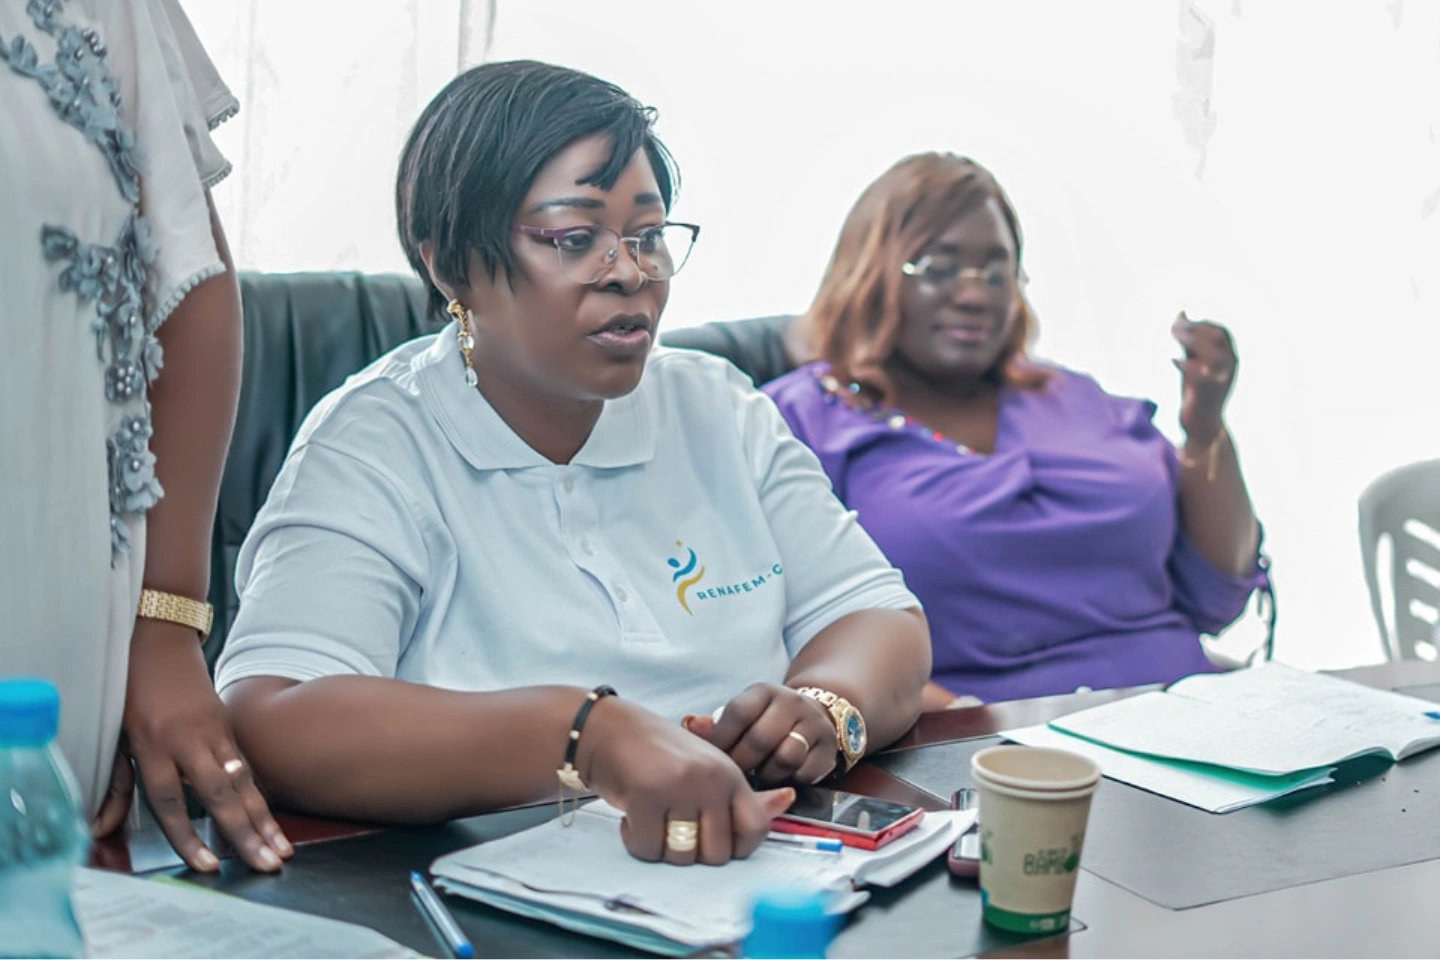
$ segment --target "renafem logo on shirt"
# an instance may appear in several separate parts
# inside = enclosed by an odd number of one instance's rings
[[[684,552],[679,556],[666,559],[667,565],[673,570],[672,581],[676,586],[677,601],[687,614],[694,615],[690,602],[694,600],[713,600],[750,593],[762,587],[774,578],[783,575],[783,569],[780,563],[773,564],[768,571],[761,572],[747,579],[736,582],[707,587],[700,586],[706,575],[706,567],[701,564],[695,549],[685,547],[683,541],[676,541],[676,546]]]

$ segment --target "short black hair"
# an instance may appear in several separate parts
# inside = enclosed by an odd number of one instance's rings
[[[397,226],[408,261],[427,286],[432,314],[443,319],[447,299],[433,284],[419,252],[422,242],[433,244],[435,275],[455,288],[467,285],[469,253],[477,250],[492,281],[501,270],[509,277],[518,269],[511,249],[512,229],[518,210],[541,168],[559,152],[579,139],[598,134],[610,136],[613,150],[607,162],[581,182],[611,190],[637,150],[644,148],[667,211],[678,186],[678,173],[670,153],[652,131],[656,113],[613,84],[577,70],[534,61],[511,61],[483,64],[458,75],[425,108],[408,137],[400,159],[396,188]]]

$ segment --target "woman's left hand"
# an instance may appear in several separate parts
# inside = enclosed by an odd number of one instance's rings
[[[686,717],[686,728],[728,754],[746,775],[753,773],[757,786],[763,787],[789,783],[815,783],[831,773],[837,764],[838,752],[835,729],[823,705],[791,688],[771,683],[755,683],[725,705],[718,721],[705,717]]]
[[[1224,326],[1208,321],[1192,321],[1182,310],[1170,330],[1185,352],[1185,358],[1172,361],[1182,375],[1182,400],[1180,421],[1189,441],[1198,447],[1207,446],[1218,436],[1223,425],[1223,409],[1234,381],[1238,361],[1231,334]]]

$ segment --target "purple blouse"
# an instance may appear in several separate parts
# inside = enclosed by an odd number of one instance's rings
[[[992,701],[1173,680],[1212,668],[1203,653],[1198,634],[1218,632],[1236,619],[1264,576],[1258,564],[1249,577],[1234,577],[1218,570],[1198,555],[1181,529],[1178,512],[1178,461],[1174,449],[1153,424],[1154,403],[1108,395],[1088,376],[1060,369],[1041,391],[1005,390],[1001,396],[995,452],[989,456],[963,453],[918,425],[897,429],[833,398],[818,382],[826,367],[811,363],[765,386],[796,435],[816,452],[840,499],[851,508],[924,605],[933,637],[934,680],[953,692]]]

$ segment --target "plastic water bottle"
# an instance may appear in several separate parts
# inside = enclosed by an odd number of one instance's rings
[[[0,679],[0,955],[15,957],[83,957],[83,939],[72,908],[71,893],[77,867],[84,861],[89,845],[89,830],[79,810],[75,778],[55,743],[59,714],[59,695],[54,685],[42,679]]]
[[[753,905],[752,928],[743,945],[743,956],[747,958],[824,958],[828,947],[838,928],[838,917],[827,912],[829,896],[820,890],[786,889],[767,892],[757,897]]]

